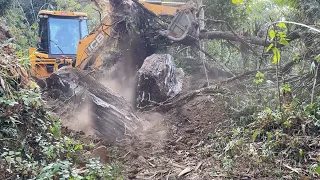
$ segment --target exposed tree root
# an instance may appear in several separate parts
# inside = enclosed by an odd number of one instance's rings
[[[176,96],[163,102],[159,103],[154,102],[154,104],[145,107],[141,107],[140,110],[144,111],[148,110],[159,111],[167,111],[173,108],[178,108],[184,105],[193,99],[198,96],[207,96],[219,94],[230,95],[231,93],[226,89],[222,89],[218,88],[215,86],[210,86],[208,87],[203,88],[184,94],[179,94]]]

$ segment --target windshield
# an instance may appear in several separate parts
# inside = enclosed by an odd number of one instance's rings
[[[70,19],[52,18],[53,17],[49,18],[50,36],[50,50],[51,54],[76,54],[77,52],[78,41],[80,40],[80,24],[79,19]]]

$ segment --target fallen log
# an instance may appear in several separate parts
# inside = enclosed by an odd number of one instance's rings
[[[168,54],[153,54],[145,59],[143,64],[138,73],[137,96],[137,107],[143,107],[155,103],[160,103],[174,97],[181,92],[182,88],[182,78],[184,74],[182,69],[176,69],[174,61],[172,56]]]
[[[89,109],[88,111],[91,122],[93,134],[105,139],[109,142],[113,142],[120,141],[126,138],[141,127],[139,118],[135,115],[131,106],[123,97],[112,91],[108,87],[104,86],[90,76],[90,72],[72,68],[63,68],[49,76],[42,85],[45,90],[45,96],[51,98],[50,102],[55,102],[52,100],[56,99],[59,104],[50,104],[56,106],[56,108],[51,107],[51,111],[61,116],[65,121],[75,117],[84,106],[89,105]],[[82,120],[80,116],[79,120]]]

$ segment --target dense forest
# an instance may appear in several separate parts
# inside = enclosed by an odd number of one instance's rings
[[[199,38],[199,47],[188,46],[181,44],[170,44],[166,50],[174,59],[175,65],[185,73],[182,95],[175,99],[153,104],[151,108],[141,108],[136,114],[142,113],[141,118],[165,119],[165,125],[153,124],[155,129],[143,133],[143,137],[130,143],[110,144],[90,136],[80,130],[71,130],[63,125],[63,118],[54,114],[46,95],[28,73],[30,62],[28,49],[36,46],[38,39],[38,14],[40,10],[84,12],[88,14],[88,23],[89,31],[93,30],[101,21],[101,14],[105,15],[106,11],[101,10],[97,5],[107,3],[103,0],[0,0],[0,154],[0,179],[174,179],[315,179],[320,177],[320,81],[319,74],[320,50],[318,44],[320,29],[318,24],[320,1],[313,0],[192,0],[198,4],[203,5],[204,18],[198,20],[202,25]],[[155,117],[154,113],[161,113],[161,118]],[[137,20],[129,17],[129,24]],[[166,136],[162,138],[162,132],[166,132]]]

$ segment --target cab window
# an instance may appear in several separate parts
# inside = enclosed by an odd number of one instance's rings
[[[46,18],[40,18],[39,26],[38,39],[37,47],[39,52],[46,53],[50,52],[49,51],[48,46],[48,19]]]
[[[77,52],[78,41],[80,40],[80,26],[79,19],[77,18],[64,18],[50,17],[49,20],[49,26],[50,38],[49,42],[50,46],[50,54],[56,55],[58,54],[75,55]]]
[[[88,34],[87,20],[83,19],[84,20],[80,20],[81,34],[81,39],[87,36]]]

